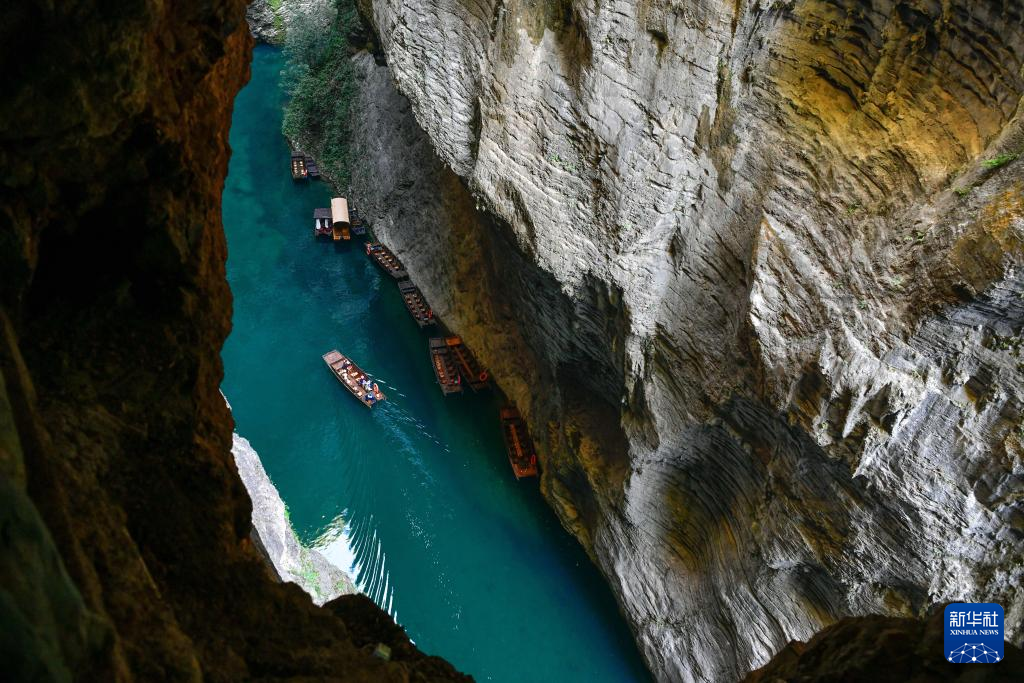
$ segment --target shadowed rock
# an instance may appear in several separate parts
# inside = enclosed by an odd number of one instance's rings
[[[218,389],[222,376],[220,353],[232,313],[219,206],[229,153],[227,139],[233,98],[246,79],[251,45],[241,0],[217,0],[203,3],[19,3],[0,25],[0,53],[7,78],[0,110],[0,518],[0,652],[4,677],[16,680],[213,681],[305,679],[357,681],[468,681],[445,661],[421,654],[388,616],[363,597],[347,596],[318,609],[296,585],[277,583],[249,540],[251,507],[231,456],[232,420]],[[371,656],[378,641],[391,646],[391,662]]]
[[[1024,675],[1024,651],[1010,644],[1005,645],[1004,660],[993,665],[951,664],[943,656],[943,611],[937,610],[925,620],[876,616],[843,619],[819,633],[807,643],[792,642],[775,655],[767,665],[753,672],[744,679],[745,683],[774,683],[779,680],[794,683],[810,683],[841,680],[853,683],[922,683],[934,681],[1017,681]]]

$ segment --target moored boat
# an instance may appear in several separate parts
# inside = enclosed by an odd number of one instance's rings
[[[291,157],[291,173],[293,180],[306,180],[308,177],[308,171],[306,167],[305,156],[299,152],[292,152]]]
[[[366,244],[366,252],[377,264],[396,280],[401,280],[408,277],[403,265],[395,255],[385,246],[377,242],[371,242]]]
[[[314,237],[319,238],[329,238],[332,236],[331,213],[329,208],[316,208],[313,213],[314,221]]]
[[[313,158],[307,155],[304,158],[306,168],[309,178],[314,179],[318,179],[320,176],[318,166]]]
[[[446,343],[450,348],[459,371],[466,383],[475,391],[487,388],[489,376],[466,346],[458,335],[445,338]]]
[[[435,324],[435,320],[431,309],[419,289],[410,280],[404,280],[397,283],[407,309],[419,326],[422,328]]]
[[[351,240],[350,229],[350,224],[347,200],[342,197],[336,197],[331,199],[331,216],[333,236],[333,241],[346,240]]]
[[[371,408],[378,402],[386,400],[385,394],[381,391],[376,383],[361,369],[348,358],[335,349],[321,356],[325,363],[342,385],[366,407]]]
[[[517,479],[538,475],[536,452],[524,421],[516,408],[512,407],[501,408],[500,415],[503,433],[510,463]]]
[[[366,222],[361,215],[357,208],[353,207],[350,207],[350,215],[353,234],[362,236],[367,234],[367,227]]]
[[[462,392],[462,387],[459,374],[454,362],[450,349],[443,338],[430,338],[428,346],[436,379],[444,395]]]

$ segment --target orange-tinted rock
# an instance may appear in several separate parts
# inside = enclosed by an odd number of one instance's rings
[[[0,328],[0,502],[0,628],[5,672],[19,679],[40,676],[89,680],[236,680],[295,678],[356,681],[463,680],[449,664],[420,654],[386,615],[362,598],[343,598],[320,610],[297,586],[275,583],[249,541],[250,506],[231,457],[231,417],[218,390],[222,375],[220,348],[230,326],[231,301],[224,270],[226,251],[219,204],[229,154],[227,139],[233,98],[246,79],[251,45],[241,0],[213,0],[207,3],[138,2],[29,4],[10,8],[0,32],[6,87],[0,106]],[[384,642],[395,653],[389,663],[373,657],[368,643]]]

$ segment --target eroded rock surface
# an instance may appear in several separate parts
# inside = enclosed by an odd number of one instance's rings
[[[1024,464],[1021,460],[1024,198],[1021,96],[1024,91],[1024,6],[1008,0],[929,2],[810,0],[735,2],[408,2],[363,0],[396,83],[441,161],[433,160],[380,79],[380,110],[365,102],[361,155],[381,182],[354,181],[356,199],[366,196],[376,232],[400,255],[436,310],[460,332],[527,416],[541,449],[545,493],[612,583],[652,670],[662,680],[736,680],[793,640],[804,640],[847,614],[919,615],[938,600],[993,600],[1005,605],[1009,635],[1018,644],[1024,634]],[[424,164],[424,180],[373,155]],[[408,132],[397,144],[379,133],[386,128]]]
[[[350,576],[341,568],[335,566],[315,549],[306,547],[300,541],[291,525],[286,506],[262,464],[258,454],[247,440],[235,433],[233,437],[232,452],[239,475],[251,499],[253,508],[251,539],[273,568],[278,578],[299,585],[312,599],[315,604],[321,605],[340,596],[358,592]]]
[[[222,376],[220,350],[230,324],[230,294],[224,273],[225,240],[221,222],[221,195],[228,162],[228,133],[233,98],[247,77],[251,45],[241,0],[216,0],[202,3],[19,3],[0,25],[0,53],[6,77],[0,108],[0,564],[0,677],[19,680],[153,681],[334,680],[375,682],[468,680],[443,660],[425,656],[366,596],[344,596],[318,609],[296,585],[277,583],[249,540],[251,507],[231,456],[232,420],[218,389]],[[371,655],[379,641],[393,648],[389,663]]]
[[[252,35],[257,41],[272,44],[277,44],[283,40],[283,18],[279,16],[272,3],[268,0],[254,0],[248,4],[246,12],[246,19]]]
[[[267,0],[254,0],[247,5],[246,19],[253,37],[260,42],[276,45],[283,44],[289,28],[297,28],[308,34],[310,39],[314,38],[318,35],[325,36],[336,13],[336,6],[334,0],[278,0],[274,2]]]

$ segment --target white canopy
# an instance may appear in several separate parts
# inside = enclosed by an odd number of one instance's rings
[[[348,210],[347,199],[340,197],[336,197],[331,200],[331,214],[333,226],[340,227],[350,227],[350,222]]]

